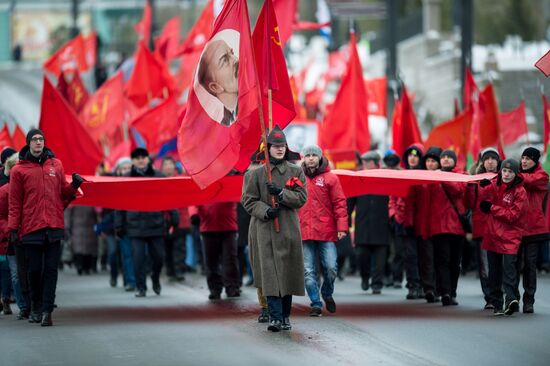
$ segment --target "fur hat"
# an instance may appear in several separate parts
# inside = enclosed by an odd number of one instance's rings
[[[138,147],[131,151],[131,159],[135,159],[139,157],[149,157],[149,153],[146,148]]]
[[[15,153],[6,159],[4,167],[5,173],[8,174],[11,170],[17,163],[19,159],[19,155],[16,153]]]

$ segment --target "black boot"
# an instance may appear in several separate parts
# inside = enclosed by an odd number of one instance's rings
[[[30,323],[40,323],[42,319],[42,317],[40,313],[35,311],[32,311],[29,316],[28,321]]]
[[[261,312],[258,318],[258,322],[261,323],[268,323],[269,321],[269,314],[268,309],[261,308]]]
[[[41,327],[42,326],[52,326],[53,324],[52,320],[52,316],[51,312],[44,312],[42,315]]]
[[[282,322],[279,320],[271,320],[271,321],[267,329],[272,332],[279,332],[282,328]]]

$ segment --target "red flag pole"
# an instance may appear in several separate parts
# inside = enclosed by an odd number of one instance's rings
[[[259,113],[262,136],[262,141],[264,148],[264,153],[266,170],[268,183],[272,184],[272,177],[270,164],[269,159],[269,153],[267,145],[267,136],[264,119],[263,113],[262,90],[262,84],[259,87],[259,92],[257,93],[259,108]],[[274,220],[274,228],[277,233],[281,232],[278,218],[276,217]],[[253,57],[255,76],[256,76],[256,80],[258,83],[259,79],[258,72],[255,57]],[[276,197],[273,194],[271,197],[271,205],[273,208],[277,207]],[[271,130],[271,102],[268,105],[269,110],[270,128]],[[268,90],[268,97],[271,97],[271,92],[272,91]],[[251,45],[254,52],[254,43],[251,41]],[[268,17],[268,12],[266,12],[266,24]]]

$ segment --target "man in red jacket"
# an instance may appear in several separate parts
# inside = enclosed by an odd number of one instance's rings
[[[523,299],[523,313],[533,313],[535,299],[537,270],[536,265],[539,247],[547,242],[548,238],[548,229],[544,213],[543,201],[547,193],[547,188],[549,177],[539,164],[540,155],[540,151],[532,147],[528,147],[523,152],[521,158],[521,167],[520,171],[524,179],[524,187],[528,196],[529,216],[520,248],[518,254],[518,271],[522,273],[524,290]],[[517,289],[518,300],[519,298],[519,289]],[[518,274],[518,286],[519,288],[519,273]]]
[[[26,136],[27,145],[19,153],[20,161],[11,171],[9,198],[9,208],[8,227],[10,231],[10,241],[17,244],[20,240],[25,253],[31,304],[31,313],[29,317],[29,323],[39,323],[43,326],[52,326],[51,314],[54,306],[58,266],[60,258],[61,248],[60,242],[64,235],[64,209],[83,182],[83,178],[73,172],[71,184],[66,181],[63,167],[61,161],[56,159],[52,151],[45,147],[45,140],[42,131],[35,129],[31,129]]]
[[[337,176],[330,172],[327,159],[323,157],[321,149],[317,146],[312,145],[303,149],[304,160],[302,167],[305,174],[308,199],[305,204],[299,211],[300,229],[302,236],[304,259],[305,287],[311,302],[310,316],[322,316],[322,304],[319,294],[319,285],[317,281],[317,257],[319,256],[323,272],[324,281],[321,287],[321,295],[325,303],[326,309],[331,313],[336,312],[336,305],[332,295],[334,291],[334,282],[337,275],[337,252],[335,242],[345,237],[348,230],[348,219],[346,199]]]

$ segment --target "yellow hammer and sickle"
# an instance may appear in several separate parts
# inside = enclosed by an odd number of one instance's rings
[[[272,41],[278,46],[281,47],[281,44],[279,36],[279,28],[277,25],[273,30],[277,36],[271,36]]]

